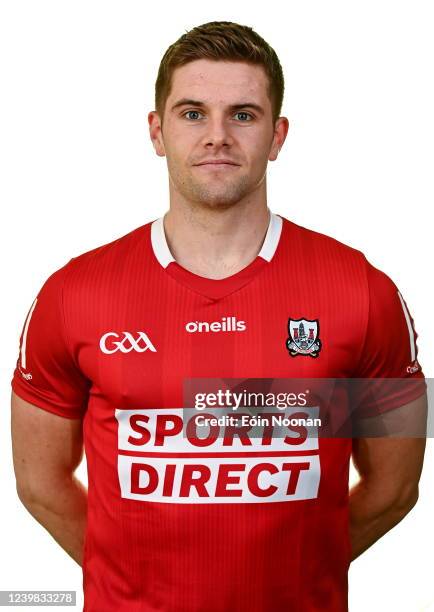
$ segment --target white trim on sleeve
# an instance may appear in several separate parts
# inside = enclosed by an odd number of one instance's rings
[[[403,310],[408,329],[409,333],[410,343],[411,358],[411,362],[414,362],[416,358],[416,347],[414,331],[411,321],[409,313],[403,298],[401,294],[398,289],[398,294]]]
[[[33,303],[27,316],[24,328],[21,350],[20,349],[21,361],[21,367],[26,370],[26,350],[27,334],[32,314],[37,302],[37,298],[36,297]]]

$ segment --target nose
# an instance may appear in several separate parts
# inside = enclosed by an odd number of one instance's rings
[[[207,123],[207,128],[203,137],[203,144],[207,147],[214,147],[218,148],[224,146],[231,146],[233,143],[233,138],[230,131],[230,127],[227,123],[227,119],[222,116],[216,116],[212,118],[210,117]]]

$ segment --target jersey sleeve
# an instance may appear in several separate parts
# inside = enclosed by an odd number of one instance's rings
[[[70,350],[63,311],[63,290],[66,265],[62,268],[56,271],[46,280],[31,306],[25,319],[20,338],[19,353],[11,383],[13,391],[23,399],[40,408],[67,418],[82,418],[87,405],[89,382],[80,370]]]
[[[358,387],[356,411],[359,418],[370,417],[404,405],[416,399],[426,392],[425,378],[418,360],[417,334],[415,329],[414,322],[403,297],[394,282],[385,274],[366,261],[369,301],[367,323],[362,351],[355,375],[357,379],[364,379]]]

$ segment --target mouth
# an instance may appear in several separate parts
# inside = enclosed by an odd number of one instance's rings
[[[206,162],[208,163],[204,163],[196,165],[196,167],[202,168],[213,169],[222,169],[235,168],[240,166],[237,164],[232,163],[228,162]]]

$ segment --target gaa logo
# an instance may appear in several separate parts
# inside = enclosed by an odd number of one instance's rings
[[[139,331],[136,339],[130,332],[123,331],[121,336],[115,332],[106,332],[101,338],[99,344],[101,351],[106,354],[111,354],[119,351],[123,353],[128,353],[134,350],[135,351],[141,353],[149,349],[153,352],[156,352],[156,349],[145,332]],[[117,337],[117,340],[112,339]]]

